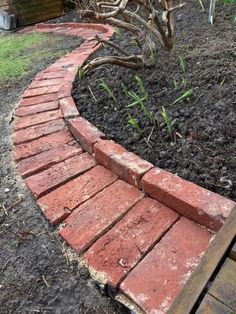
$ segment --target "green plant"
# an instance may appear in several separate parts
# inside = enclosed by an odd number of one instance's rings
[[[165,108],[162,106],[161,114],[166,125],[167,130],[169,134],[169,135],[173,135],[172,134],[171,119]]]
[[[105,82],[104,80],[101,80],[101,83],[99,84],[102,88],[103,89],[107,92],[107,93],[115,102],[117,101],[115,96],[113,92],[110,88]]]
[[[129,118],[128,123],[138,131],[138,133],[142,134],[141,133],[143,132],[141,128],[139,126],[135,118],[133,117],[129,114],[128,113]]]
[[[141,79],[138,75],[135,75],[135,79],[137,84],[139,88],[142,93],[142,94],[147,95],[147,93],[145,89],[144,85]]]
[[[123,35],[123,29],[122,29],[119,27],[115,27],[114,30],[115,28],[115,32],[119,38],[120,37]]]
[[[143,111],[146,116],[154,126],[156,125],[156,121],[154,117],[152,112],[148,109],[145,103],[146,99],[147,101],[147,97],[146,95],[143,97],[142,98],[137,95],[134,91],[128,91],[128,95],[135,101],[127,106],[127,107],[131,107],[136,106],[140,107],[142,111]]]
[[[236,0],[222,0],[223,5],[229,5],[236,4]]]
[[[82,67],[79,67],[77,74],[78,80],[80,81],[84,78],[85,74],[85,73]]]
[[[176,104],[176,103],[189,97],[192,95],[193,91],[194,90],[190,89],[186,91],[172,103],[175,104]]]
[[[178,82],[175,78],[173,81],[173,83],[174,89],[177,90],[178,88]]]
[[[179,55],[179,59],[180,67],[183,73],[187,72],[186,71],[186,63],[184,59],[180,56]]]

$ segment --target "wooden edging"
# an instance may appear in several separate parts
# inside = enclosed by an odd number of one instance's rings
[[[203,257],[201,262],[184,287],[172,306],[168,313],[171,314],[175,314],[192,313],[197,302],[208,282],[212,276],[218,265],[224,256],[229,247],[233,240],[236,234],[236,205],[232,210],[230,214],[225,223],[217,234],[217,235],[210,245],[207,251]]]

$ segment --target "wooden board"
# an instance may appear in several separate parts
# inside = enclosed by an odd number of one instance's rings
[[[235,237],[236,231],[236,207],[234,207],[225,223],[217,234],[215,238],[211,243],[209,247],[202,260],[195,271],[187,282],[177,298],[168,313],[175,314],[192,313],[203,291],[213,274],[220,262],[224,257],[228,249],[233,241]]]
[[[235,242],[232,248],[229,256],[232,260],[236,261],[236,244]]]
[[[227,258],[216,277],[213,282],[208,292],[210,294],[223,303],[232,309],[236,310],[236,262],[228,258]]]
[[[196,314],[234,314],[234,311],[226,306],[222,303],[210,295],[208,293],[204,298],[200,306],[196,312]]]
[[[20,0],[0,0],[0,10],[9,7],[9,2],[12,10],[16,14],[18,18],[19,26],[23,26],[32,24],[36,23],[57,17],[62,15],[64,12],[63,0]]]

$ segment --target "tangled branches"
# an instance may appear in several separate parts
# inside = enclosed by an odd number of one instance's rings
[[[116,64],[132,68],[139,68],[143,66],[152,66],[155,62],[157,49],[159,42],[166,50],[171,50],[173,46],[174,20],[174,11],[184,5],[184,3],[175,4],[173,0],[107,0],[103,1],[89,0],[75,0],[82,17],[95,21],[108,24],[112,26],[121,28],[133,34],[138,48],[138,52],[130,55],[122,48],[109,41],[105,43],[115,48],[119,52],[119,56],[111,56],[96,58],[86,65],[84,69],[86,71],[101,64],[108,63]],[[97,42],[104,44],[103,40],[96,36]]]

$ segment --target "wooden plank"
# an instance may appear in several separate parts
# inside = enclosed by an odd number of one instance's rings
[[[236,261],[236,243],[235,243],[232,248],[230,252],[230,255],[229,256],[232,260]]]
[[[208,292],[210,294],[229,307],[236,310],[236,262],[228,258],[227,258],[216,277],[213,282]]]
[[[204,297],[204,298],[200,306],[196,312],[196,314],[234,314],[235,312],[231,309],[226,306],[219,301],[215,299],[215,298],[208,294]]]
[[[190,313],[193,311],[194,307],[202,292],[205,287],[216,269],[217,266],[224,256],[233,240],[235,236],[236,230],[236,206],[232,209],[231,213],[213,241],[211,243],[202,260],[195,271],[185,285],[177,298],[168,313],[177,314]]]

